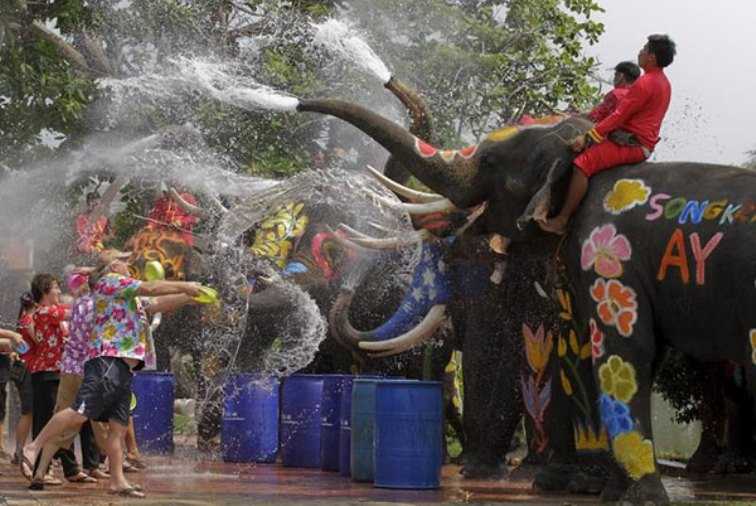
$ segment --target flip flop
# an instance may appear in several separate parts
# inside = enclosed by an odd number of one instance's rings
[[[66,477],[66,480],[70,483],[97,483],[98,481],[97,479],[86,474],[86,473],[81,472],[73,477]]]
[[[54,486],[58,486],[63,485],[63,482],[53,476],[48,475],[44,478],[43,482],[45,485]]]
[[[20,461],[19,466],[22,474],[27,480],[31,482],[33,477],[33,471],[34,467],[31,461],[22,453],[20,456]]]
[[[145,494],[133,487],[129,487],[116,490],[109,490],[109,495],[115,495],[123,497],[134,498],[145,498]]]

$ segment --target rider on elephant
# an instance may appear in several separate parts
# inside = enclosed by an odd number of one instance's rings
[[[599,123],[609,116],[614,113],[619,103],[627,94],[631,86],[640,76],[641,70],[639,66],[633,62],[628,61],[624,61],[617,64],[614,69],[614,73],[613,82],[614,88],[605,95],[601,103],[592,109],[586,116],[595,123]]]
[[[645,72],[631,87],[614,112],[585,134],[578,137],[573,144],[573,149],[581,154],[575,158],[573,171],[564,205],[557,216],[547,219],[545,215],[536,217],[542,229],[548,232],[563,234],[568,220],[578,207],[588,188],[588,179],[594,174],[617,166],[638,163],[648,158],[659,140],[659,132],[671,98],[671,87],[663,69],[672,63],[676,52],[675,43],[666,35],[650,35],[647,42],[638,54],[638,62]]]

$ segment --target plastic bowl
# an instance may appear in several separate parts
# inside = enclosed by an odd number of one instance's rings
[[[214,304],[218,302],[218,294],[216,290],[210,287],[206,286],[201,286],[199,289],[201,293],[198,296],[194,297],[194,300],[200,303],[205,304]]]
[[[145,263],[144,272],[144,276],[147,281],[165,280],[165,273],[164,269],[162,265],[159,261],[153,260]]]

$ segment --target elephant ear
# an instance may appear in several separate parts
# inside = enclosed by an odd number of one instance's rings
[[[523,230],[530,220],[534,220],[538,221],[546,219],[550,209],[552,192],[554,184],[562,178],[569,165],[559,158],[555,158],[552,162],[543,184],[535,193],[528,203],[523,214],[517,220],[516,225],[519,230]]]

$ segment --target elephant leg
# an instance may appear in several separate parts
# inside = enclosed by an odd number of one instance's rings
[[[643,347],[642,343],[653,343],[653,334],[648,330],[644,332],[642,328],[637,328],[630,338],[617,335],[614,329],[610,327],[605,338],[606,350],[604,356],[594,362],[594,373],[600,388],[599,402],[602,421],[606,428],[611,441],[611,449],[614,459],[625,475],[611,477],[602,495],[602,500],[617,500],[622,489],[627,488],[622,495],[622,500],[641,504],[649,501],[655,504],[668,503],[669,499],[663,486],[655,460],[651,422],[651,391],[655,353],[653,346]]]
[[[494,328],[489,318],[480,317],[477,321],[471,319],[466,332],[463,355],[464,393],[464,405],[465,461],[463,473],[466,478],[496,478],[501,476],[503,457],[509,449],[513,435],[522,417],[522,403],[519,388],[518,375],[521,368],[522,352],[519,334],[514,328],[514,322],[498,322],[504,327]]]

